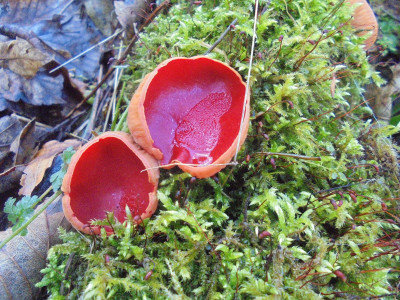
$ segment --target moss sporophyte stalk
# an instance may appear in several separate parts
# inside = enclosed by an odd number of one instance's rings
[[[211,178],[195,179],[179,170],[161,170],[157,194],[159,201],[158,210],[149,218],[137,223],[132,213],[122,225],[111,213],[106,219],[93,222],[91,226],[112,228],[114,234],[108,235],[104,228],[98,236],[61,231],[64,243],[50,248],[43,279],[39,286],[46,286],[52,298],[175,299],[257,299],[273,297],[281,299],[318,299],[370,297],[396,297],[399,264],[398,235],[399,172],[396,147],[389,137],[400,130],[397,126],[376,126],[367,100],[363,96],[363,85],[372,81],[382,85],[381,77],[371,68],[363,43],[369,36],[358,36],[350,21],[353,9],[344,1],[276,0],[259,2],[254,56],[251,73],[250,123],[247,138],[241,149],[235,166],[228,166]],[[255,6],[255,1],[173,1],[167,13],[159,15],[141,35],[129,59],[129,72],[124,73],[124,95],[129,99],[145,76],[170,57],[192,57],[204,54],[229,27],[230,29],[207,57],[226,63],[247,80]],[[127,106],[121,102],[118,124],[125,124]]]

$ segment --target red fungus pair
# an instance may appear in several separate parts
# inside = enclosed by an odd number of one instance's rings
[[[99,233],[99,227],[88,228],[92,219],[104,219],[107,211],[113,211],[118,220],[122,221],[126,218],[125,207],[128,206],[133,216],[138,216],[142,219],[150,217],[154,212],[157,206],[156,192],[159,174],[158,166],[169,168],[177,165],[183,170],[199,178],[209,177],[221,170],[232,159],[238,146],[242,145],[247,133],[249,122],[249,95],[245,100],[246,88],[239,74],[228,66],[218,61],[205,57],[173,58],[164,62],[144,78],[134,95],[129,108],[127,122],[132,135],[119,132],[107,132],[90,141],[73,156],[62,187],[64,193],[63,206],[66,217],[75,228],[86,233]]]

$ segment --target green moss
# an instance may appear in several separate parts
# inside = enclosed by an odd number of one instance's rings
[[[101,298],[130,299],[134,298],[171,299],[178,298],[217,299],[255,298],[312,299],[359,296],[363,297],[390,294],[395,290],[396,276],[390,269],[399,269],[398,252],[394,244],[399,231],[396,200],[399,196],[399,174],[396,152],[389,136],[400,129],[392,126],[381,128],[372,123],[372,112],[362,96],[362,86],[372,80],[382,82],[370,67],[362,45],[362,38],[356,37],[349,23],[351,12],[342,1],[275,0],[268,7],[265,1],[261,2],[260,11],[266,6],[266,12],[258,17],[256,48],[251,80],[252,119],[248,137],[239,155],[239,165],[227,167],[213,178],[191,181],[189,176],[176,170],[163,171],[158,195],[161,204],[153,217],[137,227],[128,221],[123,225],[112,222],[116,235],[91,237],[61,231],[64,243],[53,247],[49,253],[49,262],[40,286],[46,286],[53,298]],[[124,76],[126,98],[130,97],[143,76],[171,56],[193,56],[203,54],[234,19],[238,19],[237,25],[209,56],[231,64],[245,77],[248,70],[254,8],[253,1],[226,1],[203,1],[202,5],[190,7],[189,1],[175,1],[169,12],[156,18],[143,34],[129,61],[131,71]],[[271,236],[259,240],[258,233],[269,231]],[[334,274],[339,269],[346,277],[346,281]],[[386,204],[388,212],[382,211],[382,202]],[[271,155],[267,153],[283,153],[292,155]]]

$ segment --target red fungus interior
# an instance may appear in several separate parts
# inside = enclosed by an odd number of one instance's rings
[[[152,80],[147,90],[144,106],[146,119],[155,147],[159,148],[163,154],[162,164],[167,164],[174,160],[178,160],[182,162],[206,165],[211,163],[228,149],[238,135],[245,92],[245,87],[238,75],[226,66],[218,62],[204,58],[195,59],[179,59],[170,61],[166,66],[160,68]]]
[[[126,218],[125,209],[126,203],[130,208],[133,216],[142,214],[147,208],[149,201],[148,193],[152,192],[154,188],[152,184],[148,182],[148,176],[147,172],[139,172],[145,168],[143,164],[140,160],[128,146],[118,138],[110,137],[99,140],[97,143],[90,146],[81,156],[73,171],[70,187],[71,208],[75,215],[82,223],[87,224],[93,219],[104,219],[106,215],[105,212],[112,211],[121,223]]]

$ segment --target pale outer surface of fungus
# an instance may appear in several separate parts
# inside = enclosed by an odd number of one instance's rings
[[[361,31],[357,35],[362,36],[368,34],[369,36],[364,42],[364,49],[367,50],[372,47],[376,40],[378,35],[378,24],[374,13],[372,9],[366,0],[347,0],[350,4],[351,7],[357,6],[354,10],[353,18],[351,23],[354,28]]]

